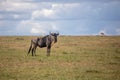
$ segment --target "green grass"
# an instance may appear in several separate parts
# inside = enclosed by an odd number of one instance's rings
[[[58,42],[52,47],[51,52],[51,56],[49,57],[46,56],[46,48],[40,49],[42,48],[37,48],[36,55],[38,56],[32,57],[30,53],[27,57],[27,52],[29,48],[30,44],[30,40],[36,37],[24,36],[1,36],[0,39],[0,80],[120,80],[120,36],[106,36],[102,37],[98,36],[62,36],[58,37]]]

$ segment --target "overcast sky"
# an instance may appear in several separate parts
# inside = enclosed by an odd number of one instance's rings
[[[48,34],[51,30],[51,32],[55,32],[57,31],[61,33],[59,34],[66,35],[96,35],[102,32],[108,35],[120,35],[120,0],[0,0],[0,35],[43,35]]]

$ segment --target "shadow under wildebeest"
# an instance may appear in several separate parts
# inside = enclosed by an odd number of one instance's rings
[[[57,36],[60,34],[58,33],[50,33],[50,34],[45,36],[41,38],[37,37],[39,38],[33,39],[32,38],[31,43],[28,53],[29,54],[31,50],[32,52],[32,56],[36,56],[36,48],[38,47],[42,48],[47,47],[47,56],[50,56],[50,50],[53,44],[57,42]]]

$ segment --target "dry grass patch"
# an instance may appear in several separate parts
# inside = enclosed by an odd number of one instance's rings
[[[120,68],[119,70],[120,63],[120,36],[106,36],[102,37],[98,36],[60,36],[58,39],[58,43],[55,44],[52,48],[50,57],[46,57],[46,48],[43,49],[37,48],[37,53],[36,51],[37,56],[33,57],[32,58],[31,54],[27,56],[27,52],[30,45],[30,40],[36,36],[10,36],[12,37],[6,36],[7,37],[2,36],[4,37],[0,37],[0,80],[119,80],[120,78]]]

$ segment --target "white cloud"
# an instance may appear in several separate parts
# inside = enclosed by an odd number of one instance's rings
[[[12,16],[16,19],[18,19],[20,16],[16,14],[15,14]]]
[[[31,33],[39,34],[37,33],[42,34],[46,34],[46,31],[43,30],[37,27],[33,27],[31,30]]]
[[[43,23],[45,22],[41,23],[37,23],[39,22],[35,23],[32,23],[34,26],[33,25],[30,32],[34,34],[34,33],[37,34],[43,34],[41,35],[46,34],[50,31],[55,31],[59,29],[52,23],[48,22]],[[36,25],[36,26],[35,27],[35,25]]]
[[[13,11],[18,12],[23,11],[27,11],[37,8],[37,6],[33,3],[24,2],[17,0],[19,1],[6,0],[4,2],[3,0],[0,4],[0,10],[1,10],[5,11],[3,10],[7,11]]]
[[[45,9],[41,9],[43,10],[36,10],[32,12],[32,18],[30,19],[38,19],[42,17],[52,18],[54,15],[55,14],[53,10]]]
[[[31,20],[25,20],[27,21],[22,21],[18,24],[17,29],[19,32],[25,32],[26,31],[32,34],[38,34],[42,35],[46,34],[50,31],[58,31],[58,29],[60,28],[56,27],[56,24],[52,22],[42,22]]]
[[[54,25],[52,25],[52,29],[54,30],[58,30],[58,28]]]
[[[53,3],[52,6],[53,9],[61,9],[59,8],[66,9],[75,8],[80,6],[80,3],[59,3],[59,4],[57,3]]]
[[[118,29],[116,29],[117,35],[120,35],[120,28]]]
[[[44,18],[47,19],[45,18],[50,19],[57,19],[63,17],[61,18],[65,18],[65,17],[67,14],[70,18],[72,16],[72,12],[70,12],[81,5],[78,3],[46,3],[46,5],[49,4],[50,5],[49,8],[43,8],[39,10],[34,10],[32,13],[32,18],[30,19],[42,19]]]

